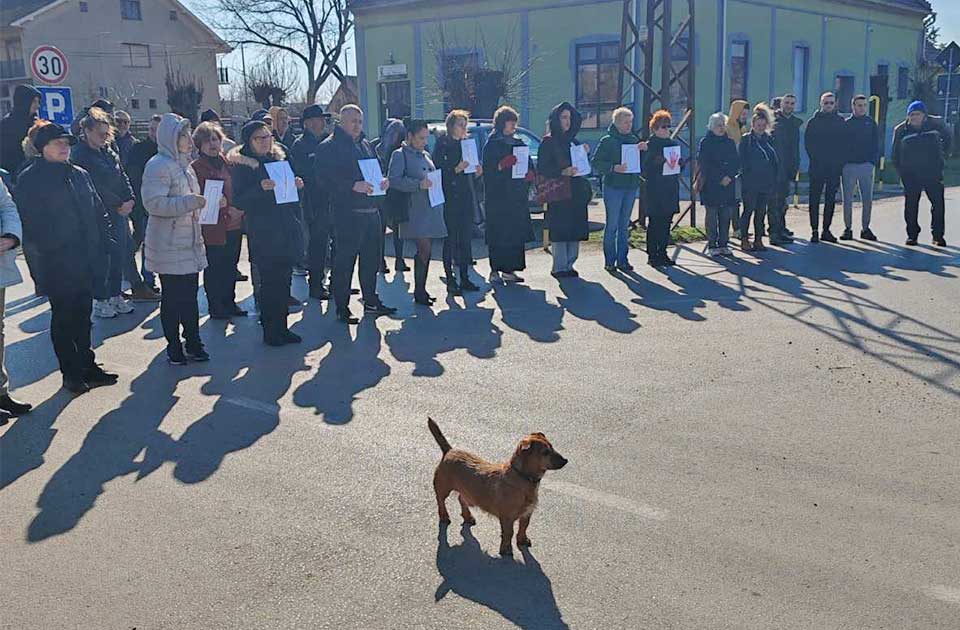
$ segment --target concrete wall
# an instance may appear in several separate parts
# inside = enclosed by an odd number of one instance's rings
[[[166,101],[165,77],[168,64],[198,78],[202,83],[204,91],[201,109],[219,107],[218,81],[216,60],[217,46],[207,33],[183,14],[174,22],[168,15],[177,5],[160,0],[149,0],[141,3],[142,21],[124,20],[121,16],[120,3],[113,0],[89,0],[89,12],[81,13],[77,2],[68,2],[44,13],[22,27],[24,57],[29,65],[29,56],[36,47],[45,44],[55,45],[66,54],[71,68],[64,84],[72,88],[75,108],[82,107],[99,97],[99,87],[107,88],[110,99],[119,107],[127,109],[135,119],[147,119],[150,115],[169,111]],[[124,43],[149,45],[150,67],[130,67]],[[140,109],[132,109],[131,98],[139,99]],[[156,99],[156,109],[149,108],[150,99]]]
[[[522,59],[531,59],[531,73],[509,100],[521,113],[521,124],[541,134],[547,114],[558,101],[575,101],[574,46],[578,43],[619,40],[622,4],[619,0],[490,0],[480,3],[429,3],[361,11],[357,16],[357,41],[362,105],[367,113],[367,133],[379,134],[377,66],[388,63],[391,54],[395,63],[407,63],[415,114],[438,119],[445,113],[436,88],[435,31],[442,22],[449,48],[473,40],[473,32],[483,32],[489,49],[482,52],[489,61],[499,52],[495,48],[511,37]],[[853,75],[857,92],[869,92],[869,76],[877,72],[877,63],[889,64],[891,95],[895,97],[897,65],[912,66],[921,37],[921,15],[868,7],[862,3],[820,0],[698,0],[693,54],[696,65],[696,125],[699,133],[713,111],[729,109],[729,73],[721,79],[723,62],[729,67],[730,44],[733,40],[749,41],[747,96],[752,104],[793,89],[793,47],[800,44],[809,47],[806,100],[802,105],[805,119],[816,109],[820,92],[833,88],[836,74]],[[888,130],[897,122],[907,103],[895,100],[891,103]],[[674,2],[674,25],[686,18],[686,3]],[[580,135],[588,142],[595,140],[601,131],[586,130]],[[720,18],[723,5],[728,13],[725,39]],[[645,23],[645,2],[641,2],[640,24]]]

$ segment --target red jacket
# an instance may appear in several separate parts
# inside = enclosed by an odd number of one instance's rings
[[[227,207],[220,209],[218,223],[214,225],[202,225],[202,232],[203,238],[206,245],[226,245],[226,232],[242,229],[243,212],[232,205],[233,196],[231,175],[224,156],[220,155],[216,158],[202,156],[190,164],[196,173],[202,191],[207,179],[220,180],[224,181],[223,193],[227,201]]]

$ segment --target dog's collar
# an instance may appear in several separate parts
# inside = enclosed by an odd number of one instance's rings
[[[524,472],[514,465],[511,465],[511,469],[524,479],[532,483],[537,484],[541,481],[541,477],[536,477]]]

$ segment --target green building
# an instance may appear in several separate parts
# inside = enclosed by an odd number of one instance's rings
[[[621,0],[354,0],[360,102],[367,114],[367,133],[377,136],[385,117],[415,116],[441,120],[452,103],[472,102],[476,117],[489,116],[499,93],[520,112],[522,125],[542,134],[549,110],[560,101],[569,100],[584,113],[583,139],[590,142],[598,138],[609,122],[609,111],[618,105],[619,47],[623,9]],[[731,99],[744,98],[753,104],[790,91],[798,95],[798,114],[807,119],[816,110],[820,93],[834,89],[848,112],[850,99],[857,93],[870,93],[872,75],[886,75],[890,100],[885,128],[889,137],[909,102],[911,74],[923,41],[923,21],[932,9],[926,0],[696,0],[694,45],[696,126],[699,135],[712,111],[728,111]],[[687,2],[673,1],[674,25],[685,19]],[[636,1],[636,24],[645,24],[646,0]],[[678,45],[673,55],[673,63],[685,63],[687,53]],[[639,86],[627,100],[642,102]]]

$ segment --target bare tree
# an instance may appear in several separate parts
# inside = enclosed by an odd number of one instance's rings
[[[143,90],[153,88],[153,86],[141,81],[133,81],[131,80],[124,83],[114,83],[108,87],[109,97],[117,108],[130,111],[132,107],[132,100],[137,98],[142,94]]]
[[[268,55],[247,73],[246,82],[249,91],[254,100],[264,108],[268,108],[273,105],[280,106],[286,104],[287,100],[300,91],[300,80],[295,69],[284,56],[274,55]]]
[[[433,93],[427,97],[443,101],[445,109],[456,108],[466,108],[479,117],[491,117],[499,103],[518,100],[522,95],[522,86],[539,58],[533,56],[525,62],[522,56],[518,34],[518,28],[515,24],[505,35],[503,44],[489,45],[483,31],[477,28],[471,38],[463,38],[454,30],[448,33],[442,23],[438,24],[427,39],[427,45],[435,59],[436,73],[433,79]]]
[[[194,126],[198,121],[199,106],[202,100],[204,90],[202,81],[195,76],[184,73],[181,68],[173,69],[168,65],[165,80],[165,84],[167,95],[167,103],[172,112],[189,119]]]
[[[204,13],[209,20],[228,40],[237,45],[245,44],[290,54],[305,66],[307,77],[306,102],[314,103],[317,91],[331,76],[343,81],[344,71],[337,65],[353,27],[353,19],[347,7],[348,0],[206,0]]]

